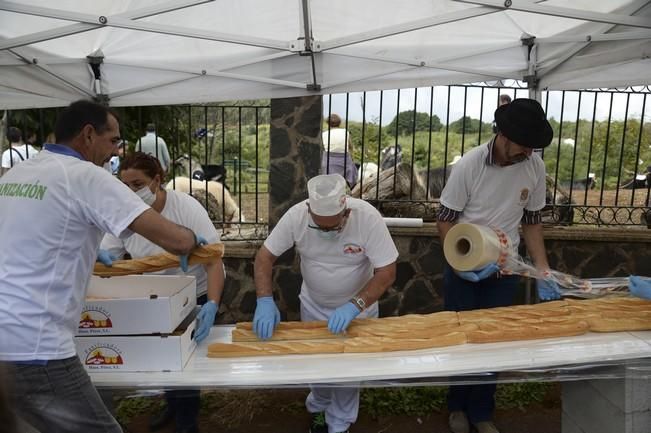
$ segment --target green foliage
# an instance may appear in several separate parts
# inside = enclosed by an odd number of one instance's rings
[[[465,131],[466,134],[475,134],[479,133],[480,125],[481,123],[482,132],[492,130],[492,125],[489,123],[483,123],[476,119],[472,118],[468,116],[463,117],[450,123],[449,126],[449,130],[454,133],[461,134]]]
[[[496,406],[501,409],[518,409],[523,410],[528,406],[535,403],[541,403],[549,392],[553,385],[549,383],[533,382],[523,382],[500,385],[497,388],[496,397]]]
[[[439,411],[446,403],[446,398],[447,388],[439,387],[397,387],[395,388],[375,388],[363,389],[361,393],[360,402],[361,410],[367,413],[374,418],[391,415],[410,415],[423,416],[435,411]]]
[[[360,401],[361,409],[374,418],[392,415],[402,415],[425,416],[434,411],[440,411],[446,404],[447,387],[397,387],[395,388],[371,388],[362,390]],[[542,402],[552,388],[552,384],[546,383],[524,383],[502,384],[498,386],[496,396],[496,406],[501,409],[512,409],[517,408],[523,410],[530,405]]]
[[[412,110],[407,110],[399,113],[386,127],[387,133],[391,135],[396,135],[396,126],[398,130],[398,135],[403,135],[412,134],[414,130],[417,131],[430,131],[430,118],[429,114],[421,112],[415,112]],[[431,118],[431,131],[439,131],[442,127],[441,121],[437,115],[433,115]]]
[[[116,418],[121,424],[125,425],[129,423],[133,417],[146,413],[152,413],[163,408],[165,401],[159,398],[143,397],[134,397],[132,398],[125,398],[120,400],[116,408]]]

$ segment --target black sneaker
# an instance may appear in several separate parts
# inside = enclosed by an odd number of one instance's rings
[[[325,420],[325,413],[323,412],[311,413],[311,422],[309,430],[309,433],[328,433],[328,427]]]

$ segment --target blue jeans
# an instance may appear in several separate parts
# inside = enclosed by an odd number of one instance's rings
[[[105,406],[77,356],[67,359],[50,361],[45,365],[8,364],[10,374],[13,378],[13,390],[9,393],[15,404],[15,411],[20,420],[36,431],[43,433],[122,433],[122,429]]]
[[[470,282],[459,277],[447,264],[444,271],[443,285],[444,293],[444,309],[450,311],[463,311],[512,305],[514,296],[517,290],[520,278],[516,276],[499,277],[495,275],[476,283]],[[464,411],[471,422],[475,424],[479,422],[492,420],[495,405],[494,396],[496,389],[496,383],[482,385],[464,385],[450,386],[448,394],[448,411]],[[494,380],[494,376],[488,376],[488,380]],[[460,380],[464,378],[450,378],[454,380]]]

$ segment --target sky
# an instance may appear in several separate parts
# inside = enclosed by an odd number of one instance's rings
[[[592,120],[594,110],[597,121],[608,119],[612,98],[612,110],[611,119],[616,120],[624,120],[628,103],[628,119],[641,117],[645,95],[640,93],[615,93],[586,91],[581,93],[581,104],[579,113],[579,91],[566,91],[563,104],[563,92],[559,91],[548,92],[549,102],[546,101],[547,93],[543,93],[542,107],[547,109],[548,117],[560,120],[562,107],[564,121],[576,121],[577,113],[581,119]],[[444,86],[435,86],[433,102],[431,88],[405,89],[399,91],[399,111],[413,110],[416,101],[416,111],[430,113],[430,108],[445,125],[447,117],[448,88]],[[449,91],[450,107],[450,121],[455,121],[464,115],[464,99],[467,116],[479,119],[482,105],[482,88],[474,87],[451,86]],[[326,95],[323,99],[323,113],[325,118],[329,112],[336,113],[345,119],[346,107],[348,103],[349,120],[362,121],[363,117],[362,101],[364,96],[362,92],[348,94],[348,102],[345,94]],[[398,90],[384,90],[382,97],[382,124],[386,125],[396,116],[398,107]],[[493,119],[493,112],[497,106],[498,88],[484,88],[482,121],[490,123]],[[377,121],[380,117],[380,91],[366,92],[366,121]],[[523,89],[504,88],[499,93],[506,93],[513,97],[528,97],[528,91]],[[644,109],[644,122],[651,122],[651,99],[647,93]]]

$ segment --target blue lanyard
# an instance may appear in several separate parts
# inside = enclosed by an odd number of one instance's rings
[[[79,153],[70,147],[58,144],[48,143],[44,145],[44,149],[53,153],[74,157],[79,159],[83,161],[87,160]]]

